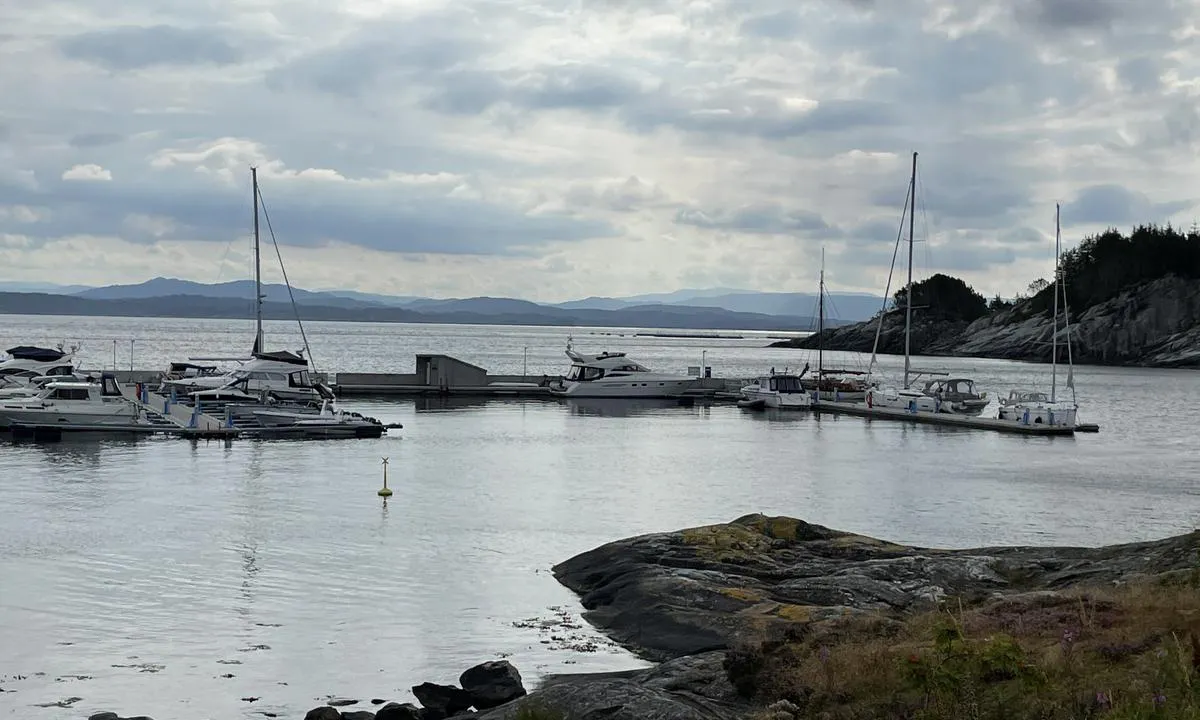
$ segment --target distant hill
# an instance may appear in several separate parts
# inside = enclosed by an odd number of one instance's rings
[[[793,317],[734,312],[719,308],[702,308],[674,305],[646,305],[617,310],[570,310],[505,299],[476,298],[464,300],[443,301],[431,307],[407,308],[365,304],[353,307],[297,303],[300,315],[304,320],[425,323],[664,328],[677,329],[761,330],[806,331],[814,326],[812,317]],[[154,297],[119,299],[98,299],[80,296],[43,293],[0,293],[0,314],[24,314],[145,317],[247,318],[253,309],[250,299],[235,297],[219,298],[182,294]],[[295,318],[290,303],[267,300],[263,305],[264,318],[286,320]]]
[[[694,307],[717,307],[732,311],[787,316],[815,315],[817,311],[817,295],[813,293],[769,293],[745,291],[724,292],[719,294],[688,294],[693,291],[681,291],[677,293],[629,298],[613,298],[595,297],[555,305],[570,309],[623,309],[652,301],[664,304],[683,305]],[[847,321],[857,321],[869,318],[881,309],[882,297],[873,295],[856,293],[826,293],[826,318]]]
[[[814,293],[767,293],[727,288],[693,289],[620,297],[591,297],[559,303],[540,303],[505,297],[433,298],[414,296],[395,296],[338,289],[317,291],[293,288],[296,303],[315,306],[347,308],[384,307],[443,313],[464,312],[489,316],[511,314],[540,314],[539,307],[570,311],[596,310],[617,311],[640,307],[683,307],[721,309],[731,312],[794,318],[814,316],[818,307]],[[91,288],[37,283],[0,283],[0,291],[27,292],[68,295],[97,300],[128,300],[187,295],[195,297],[243,300],[252,304],[255,291],[251,279],[209,284],[170,278],[158,277],[142,283]],[[880,308],[881,298],[869,294],[832,293],[827,296],[826,319],[832,321],[853,322],[872,317]],[[267,302],[290,303],[287,287],[281,284],[264,284],[263,291]]]

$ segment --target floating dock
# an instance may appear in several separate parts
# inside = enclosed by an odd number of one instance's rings
[[[1021,423],[993,418],[945,413],[916,413],[902,409],[869,407],[862,403],[819,401],[813,403],[812,410],[816,412],[825,412],[857,416],[872,419],[880,419],[972,429],[979,429],[1035,436],[1056,436],[1073,435],[1077,429],[1073,426],[1054,426],[1038,424],[1025,425]]]
[[[337,373],[331,388],[341,397],[418,396],[444,396],[449,395],[553,399],[549,385],[562,377],[557,375],[491,375],[486,369],[447,355],[435,354],[417,354],[415,373]],[[736,391],[743,385],[744,381],[696,376],[696,385],[685,394],[688,398],[720,398]]]

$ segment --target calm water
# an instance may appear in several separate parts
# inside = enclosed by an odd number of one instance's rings
[[[731,406],[683,408],[647,402],[441,401],[355,402],[352,407],[406,427],[388,438],[361,441],[192,443],[169,439],[0,445],[0,689],[0,715],[72,719],[100,709],[164,718],[297,717],[327,696],[406,698],[409,686],[425,680],[452,682],[467,665],[504,655],[533,681],[544,672],[627,668],[638,662],[611,646],[579,653],[550,637],[594,638],[589,630],[539,629],[560,607],[577,618],[575,600],[547,572],[552,564],[614,538],[725,520],[750,512],[780,513],[900,541],[946,546],[1028,543],[1095,544],[1153,538],[1192,530],[1200,516],[1200,453],[1189,434],[1191,399],[1200,395],[1200,373],[1079,367],[1074,372],[1083,420],[1101,424],[1101,434],[1047,440],[842,418],[745,413]],[[444,352],[501,373],[560,374],[569,332],[580,348],[623,350],[652,368],[681,371],[706,352],[716,376],[745,376],[806,361],[806,352],[765,349],[766,333],[739,340],[681,340],[595,335],[586,329],[310,323],[306,327],[317,366],[324,371],[412,371],[415,352]],[[117,365],[138,367],[156,368],[192,355],[242,355],[253,332],[249,323],[213,321],[0,316],[0,346],[79,341],[88,367]],[[969,374],[991,391],[1049,384],[1049,367],[999,361],[922,359],[914,365]],[[301,347],[292,323],[268,323],[268,347]],[[385,507],[378,497],[382,456],[390,456],[389,483],[397,493]],[[863,368],[866,358],[847,354],[826,362]],[[37,706],[81,696],[70,709]]]

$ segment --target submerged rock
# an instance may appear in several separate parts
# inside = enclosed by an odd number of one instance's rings
[[[520,674],[512,664],[505,660],[484,662],[463,672],[459,679],[462,688],[470,698],[470,704],[480,711],[496,707],[526,695]]]

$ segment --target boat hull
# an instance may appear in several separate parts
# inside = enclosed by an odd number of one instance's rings
[[[812,397],[807,393],[784,393],[751,389],[742,389],[744,399],[753,403],[761,403],[763,407],[775,409],[810,409],[812,404]]]
[[[119,405],[114,402],[110,408],[84,409],[58,408],[18,408],[0,405],[0,428],[10,428],[14,426],[42,427],[59,426],[68,426],[74,430],[89,428],[102,430],[139,424],[140,420],[137,410],[128,404]]]
[[[1015,404],[1001,406],[998,415],[999,419],[1015,422],[1026,425],[1042,425],[1058,427],[1075,427],[1077,420],[1077,410],[1069,406],[1042,404]]]

